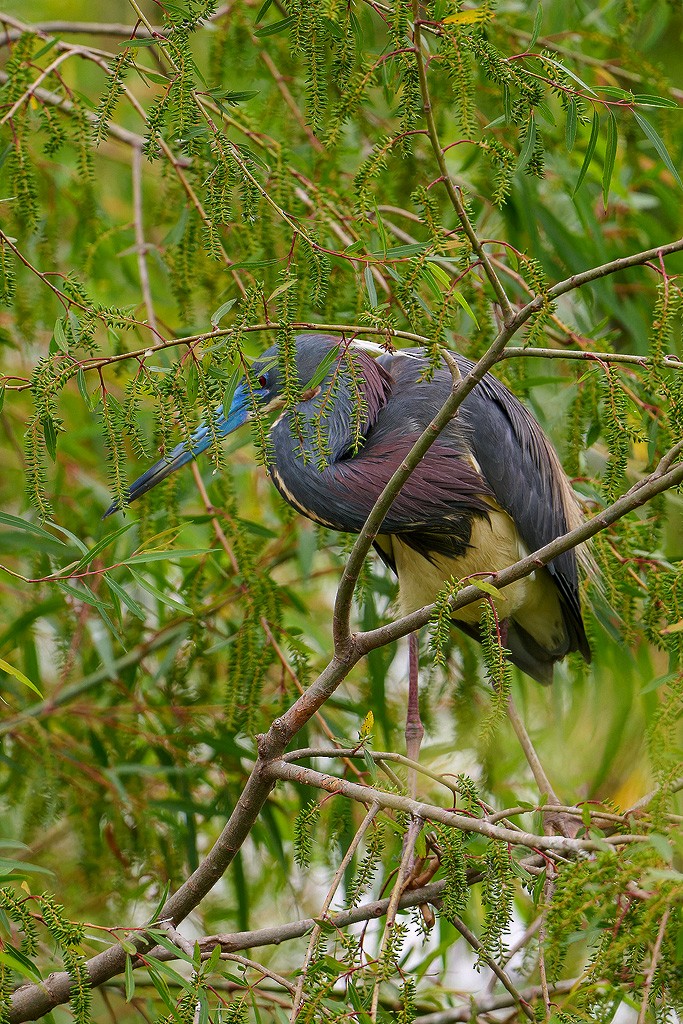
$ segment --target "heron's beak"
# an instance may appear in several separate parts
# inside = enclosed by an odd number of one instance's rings
[[[247,421],[252,410],[254,397],[259,398],[258,388],[253,395],[247,381],[242,379],[235,390],[227,415],[225,416],[222,405],[217,408],[212,423],[201,423],[192,434],[188,442],[182,442],[171,451],[166,458],[160,460],[139,477],[129,488],[126,504],[131,503],[154,487],[173,473],[209,448],[215,436],[222,438],[236,430]],[[123,507],[115,501],[104,514],[103,519]]]

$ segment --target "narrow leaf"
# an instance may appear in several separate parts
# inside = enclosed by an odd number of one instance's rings
[[[80,320],[74,310],[69,310],[68,317],[74,343],[78,344],[80,342],[81,334]]]
[[[0,669],[13,677],[36,693],[40,697],[42,698],[42,693],[34,683],[24,675],[21,671],[0,658]]]
[[[594,110],[591,132],[584,159],[573,194],[576,195],[583,181],[592,160],[598,138],[600,122],[598,112]]]
[[[121,43],[119,43],[119,48],[138,48],[149,47],[157,44],[162,40],[155,38],[140,38],[128,39]]]
[[[596,91],[592,88],[578,76],[567,67],[559,61],[544,54],[543,60],[552,65],[566,74],[578,84],[587,92],[593,96],[597,96]]]
[[[635,94],[632,101],[637,105],[670,108],[679,108],[678,102],[671,98],[648,94]]]
[[[131,956],[126,956],[125,969],[125,998],[126,1002],[130,1002],[134,996],[135,990],[135,980],[132,960]]]
[[[456,291],[452,292],[452,296],[458,303],[472,320],[477,328],[479,330],[479,325],[475,314],[466,299],[460,292]]]
[[[265,27],[254,32],[255,37],[260,38],[283,32],[293,24],[295,20],[294,16],[289,16],[274,24]]]
[[[131,529],[134,524],[131,522],[120,527],[115,531],[104,537],[91,548],[87,550],[77,564],[71,568],[71,574],[74,575],[87,566],[104,550],[117,540],[121,535]]]
[[[524,170],[528,164],[534,151],[536,140],[536,123],[534,115],[530,115],[527,132],[519,157],[516,171],[520,172]]]
[[[567,111],[565,135],[567,151],[571,152],[574,147],[576,136],[578,119],[577,112],[577,104],[573,97],[570,101]]]
[[[531,39],[528,45],[528,50],[533,50],[539,36],[542,22],[543,14],[542,4],[539,1],[535,16]]]
[[[145,612],[141,605],[131,597],[123,587],[105,573],[104,579],[111,592],[139,619],[144,622],[146,618]]]
[[[667,168],[671,173],[680,187],[683,188],[683,182],[667,150],[663,141],[653,126],[640,114],[634,110],[633,113],[634,117],[641,128],[654,147]]]
[[[618,132],[616,119],[612,111],[608,109],[607,137],[602,180],[602,184],[603,204],[606,210],[608,203],[609,191],[613,173],[617,148]]]
[[[256,25],[261,22],[265,16],[273,1],[274,0],[265,0],[258,12],[255,21]]]
[[[339,355],[339,351],[336,347],[328,351],[319,364],[310,380],[306,384],[303,390],[308,391],[317,387],[325,378],[329,370]]]
[[[41,421],[46,448],[48,454],[53,463],[56,459],[57,437],[57,430],[53,419],[49,416],[44,416]]]
[[[51,541],[57,544],[63,544],[63,542],[47,531],[25,520],[0,510],[0,525],[7,526]]]
[[[59,349],[64,352],[68,352],[68,341],[64,330],[64,326],[61,318],[58,318],[55,323],[53,332],[53,336],[56,344]]]
[[[127,566],[133,564],[139,564],[160,561],[174,561],[179,558],[194,557],[212,553],[220,549],[171,549],[165,550],[145,551],[134,554],[120,564]]]
[[[130,572],[137,584],[166,606],[177,612],[179,611],[186,615],[192,615],[192,610],[186,605],[178,601],[171,598],[130,566],[128,566],[128,571]]]
[[[378,299],[374,279],[372,273],[372,268],[369,264],[365,266],[364,275],[364,279],[370,305],[372,308],[376,308],[378,304]]]
[[[89,411],[93,412],[93,406],[87,388],[85,375],[83,369],[79,367],[77,374],[77,383],[80,394]]]

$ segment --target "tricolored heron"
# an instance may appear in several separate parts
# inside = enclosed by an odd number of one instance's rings
[[[495,378],[488,373],[470,394],[410,476],[387,513],[374,547],[399,578],[399,610],[404,614],[433,602],[446,581],[498,572],[572,528],[581,520],[578,504],[555,451],[531,413]],[[419,350],[384,353],[374,358],[363,349],[321,334],[302,334],[295,339],[295,359],[300,401],[277,418],[270,431],[269,476],[286,501],[309,519],[338,531],[358,533],[384,486],[445,401],[452,388],[452,374],[444,367],[428,378],[426,358]],[[551,682],[554,664],[574,650],[591,660],[579,603],[577,559],[573,549],[505,589],[497,608],[510,661],[542,684]],[[255,409],[283,405],[284,376],[275,346],[266,352],[237,386],[229,410],[218,409],[212,430],[205,424],[134,482],[126,498],[130,503],[209,447],[215,434],[225,436],[246,422]],[[480,612],[476,602],[455,612],[454,623],[470,636],[480,640]],[[461,373],[466,374],[474,364],[460,356],[454,356]]]

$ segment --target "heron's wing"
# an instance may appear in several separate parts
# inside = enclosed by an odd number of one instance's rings
[[[531,551],[541,548],[577,524],[579,517],[578,508],[557,456],[538,424],[519,401],[496,379],[488,374],[463,405],[462,416],[470,428],[473,453],[499,504],[511,516],[526,547]],[[572,550],[559,555],[548,566],[574,622],[583,634],[578,591],[577,554]],[[580,650],[588,649],[584,638]]]
[[[390,403],[382,429],[370,432],[362,449],[356,454],[320,468],[295,457],[289,449],[282,448],[271,471],[274,482],[285,498],[308,517],[332,528],[348,532],[359,532],[384,488],[403,461],[420,434],[419,430],[394,431]],[[389,509],[382,525],[382,532],[405,535],[408,542],[427,556],[434,552],[454,556],[463,552],[469,542],[472,517],[487,516],[491,509],[492,492],[473,465],[457,448],[439,440],[432,447],[405,483]],[[384,412],[377,423],[385,419]]]
[[[484,479],[501,507],[511,517],[526,548],[531,552],[547,544],[581,521],[576,500],[556,454],[539,425],[522,404],[493,375],[487,374],[464,401],[458,416],[440,436],[447,441],[455,435],[469,448]],[[572,550],[559,555],[547,567],[554,578],[566,611],[567,628],[572,632],[576,648],[589,660],[590,652],[581,617],[576,553]],[[396,390],[415,397],[423,395],[425,386],[416,382],[425,364],[416,353],[407,357],[381,357],[383,362],[396,381]],[[433,394],[429,402],[422,398],[420,405],[428,415],[424,426],[446,399],[452,384],[450,373],[438,370],[429,386]],[[474,363],[458,355],[457,361],[464,376]]]

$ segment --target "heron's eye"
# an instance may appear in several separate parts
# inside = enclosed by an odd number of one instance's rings
[[[267,386],[267,379],[266,375],[262,375],[258,377],[258,382],[261,387],[264,388]]]

